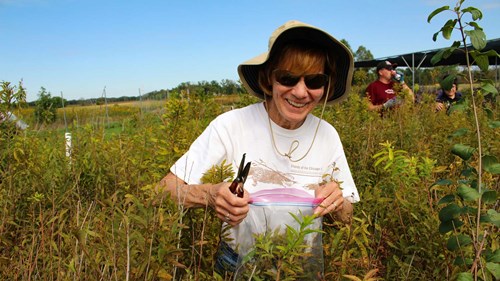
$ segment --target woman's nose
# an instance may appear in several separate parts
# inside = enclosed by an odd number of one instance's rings
[[[307,95],[308,89],[305,83],[304,78],[302,76],[298,83],[294,86],[293,91],[294,96],[295,96],[298,98],[305,98]]]

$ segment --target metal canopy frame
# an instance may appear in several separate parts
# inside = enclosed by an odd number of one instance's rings
[[[377,64],[382,61],[389,61],[392,63],[396,63],[400,66],[406,66],[412,72],[412,85],[415,86],[415,71],[422,67],[430,67],[452,65],[466,65],[466,58],[464,54],[465,48],[463,47],[456,50],[447,58],[440,61],[435,64],[431,64],[431,60],[434,55],[445,48],[436,49],[403,54],[370,60],[362,61],[356,61],[354,64],[355,68],[367,68],[376,67]],[[485,48],[483,48],[482,52],[493,50],[500,54],[500,38],[496,38],[487,41]],[[499,80],[498,65],[498,56],[494,57],[489,57],[489,64],[495,66],[496,73],[495,78],[496,86]],[[467,49],[473,49],[472,45],[468,45]]]

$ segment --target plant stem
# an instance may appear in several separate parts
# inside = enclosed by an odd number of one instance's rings
[[[482,157],[481,134],[477,110],[473,85],[473,80],[471,68],[471,64],[469,58],[469,54],[466,42],[466,37],[463,26],[461,21],[461,17],[459,14],[458,21],[459,25],[465,52],[466,55],[467,71],[469,78],[469,84],[470,88],[473,107],[474,118],[476,130],[478,145],[478,171],[477,169],[478,177],[478,192],[480,195],[478,201],[478,205],[476,219],[476,238],[479,239],[480,235],[480,223],[482,199]],[[476,247],[476,253],[475,264],[478,259],[484,245],[484,243],[481,243],[479,248]],[[477,281],[477,267],[473,267],[473,275]],[[478,243],[476,240],[474,244]]]
[[[126,223],[125,227],[126,229],[127,247],[127,258],[126,275],[126,279],[127,281],[129,280],[130,272],[130,237],[129,232],[130,232],[128,219],[126,217],[125,219],[125,223]]]

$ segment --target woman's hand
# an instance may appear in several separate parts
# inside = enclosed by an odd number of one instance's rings
[[[316,216],[323,216],[329,213],[334,212],[338,212],[342,210],[344,201],[341,190],[338,183],[334,181],[325,184],[316,189],[315,193],[315,197],[323,199],[319,206],[313,211]]]
[[[217,217],[231,226],[235,226],[242,222],[245,218],[249,210],[248,201],[249,203],[249,193],[245,191],[243,197],[241,198],[232,193],[229,189],[230,183],[219,183],[221,184],[212,185],[209,189],[209,205],[215,210]]]
[[[241,198],[231,193],[229,189],[230,183],[225,182],[217,184],[210,184],[190,185],[178,178],[173,173],[168,173],[155,188],[157,197],[162,198],[165,194],[169,193],[173,200],[187,208],[206,208],[208,206],[214,209],[218,218],[233,226],[238,225],[246,217],[249,210],[248,201],[249,203],[249,192],[244,192],[244,196]]]
[[[323,198],[323,200],[319,206],[314,210],[314,214],[319,217],[320,216],[324,216],[328,214],[336,220],[341,221],[345,223],[350,223],[352,218],[353,209],[352,205],[349,201],[344,199],[342,192],[338,183],[334,181],[332,181],[316,189],[315,196],[317,198]]]

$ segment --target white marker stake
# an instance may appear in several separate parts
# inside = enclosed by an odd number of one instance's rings
[[[69,163],[71,163],[71,148],[72,150],[71,143],[71,133],[67,132],[65,133],[65,137],[66,157],[70,158],[69,159]]]

